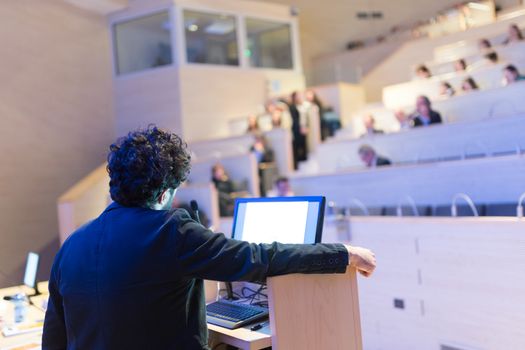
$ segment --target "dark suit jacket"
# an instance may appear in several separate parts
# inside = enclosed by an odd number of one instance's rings
[[[430,113],[430,123],[428,124],[437,124],[442,123],[442,119],[440,114],[438,112],[431,110]],[[423,123],[419,116],[416,116],[413,120],[413,126],[416,127],[420,127],[425,125]]]
[[[263,281],[268,276],[292,273],[343,273],[346,269],[348,255],[345,246],[334,244],[300,245],[270,244],[251,244],[226,238],[223,234],[213,233],[194,221],[185,210],[159,211],[143,208],[130,208],[113,203],[98,218],[79,229],[66,241],[55,258],[49,282],[50,298],[44,326],[42,349],[95,350],[131,350],[208,349],[203,279],[230,281],[238,280]]]
[[[391,161],[387,158],[378,156],[376,162],[376,166],[384,166],[391,165]]]

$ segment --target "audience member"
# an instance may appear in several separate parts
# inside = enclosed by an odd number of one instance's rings
[[[455,60],[454,67],[455,71],[458,72],[465,72],[467,69],[467,65],[465,60],[464,59],[460,59],[456,61]]]
[[[398,109],[400,110],[395,111],[394,115],[398,122],[400,127],[400,129],[408,129],[412,127],[412,121],[410,117],[406,115],[406,114],[402,109]]]
[[[491,51],[493,52],[490,52],[485,55],[484,54],[484,59],[488,62],[492,64],[496,64],[499,62],[499,58],[497,53],[495,51]]]
[[[413,127],[429,126],[427,125],[442,123],[442,119],[440,114],[432,109],[431,105],[431,101],[425,96],[419,96],[416,101],[416,111],[413,118]]]
[[[369,168],[391,165],[391,161],[387,158],[383,157],[377,155],[376,151],[370,146],[365,144],[360,147],[358,151],[360,157],[364,164]]]
[[[509,65],[504,68],[503,74],[504,72],[504,85],[508,85],[518,81],[522,81],[525,80],[525,76],[521,75],[518,70],[514,65]]]
[[[233,215],[234,204],[234,200],[232,194],[235,190],[234,184],[227,174],[223,165],[217,162],[212,168],[212,180],[218,192],[219,198],[219,210],[221,216],[229,216]]]
[[[477,61],[471,65],[469,66],[470,70],[476,70],[482,68],[493,66],[500,63],[500,61],[498,55],[495,51],[490,51],[483,55],[483,59]]]
[[[251,115],[249,116],[248,117],[248,124],[247,131],[245,132],[250,133],[257,134],[261,132],[259,125],[257,116],[255,115]]]
[[[472,77],[467,77],[462,83],[462,91],[465,92],[469,92],[474,90],[478,90],[479,88],[477,84]]]
[[[371,115],[367,115],[363,118],[363,122],[365,129],[365,133],[363,136],[369,135],[380,134],[384,133],[384,131],[379,129],[375,129],[375,122],[376,124],[375,118]]]
[[[325,110],[325,109],[320,99],[316,93],[312,90],[307,90],[305,94],[306,100],[313,105],[317,106],[318,110],[319,118],[320,121],[319,124],[321,135],[321,141],[324,141],[329,135],[328,125],[327,125],[324,114]]]
[[[440,96],[446,98],[447,98],[451,97],[455,95],[455,89],[452,87],[450,83],[446,82],[442,82],[440,85]]]
[[[302,101],[299,93],[297,92],[292,93],[289,105],[289,109],[292,121],[292,130],[293,144],[294,168],[298,169],[298,163],[307,159],[308,148],[307,147],[308,123],[308,119],[303,111],[301,107]]]
[[[282,111],[278,109],[276,109],[276,110],[272,112],[271,117],[272,128],[281,128],[282,126]]]
[[[416,68],[416,76],[421,79],[427,79],[431,77],[432,75],[429,69],[424,65],[421,65]]]
[[[523,35],[519,27],[515,24],[511,24],[508,29],[508,36],[506,40],[504,42],[505,45],[513,43],[520,42],[523,40]]]
[[[489,40],[485,38],[481,39],[480,39],[478,43],[478,48],[483,52],[489,50],[491,50],[492,46]]]
[[[268,190],[267,197],[289,197],[294,196],[294,194],[292,190],[289,181],[290,180],[286,177],[279,177],[275,182],[274,187],[275,188],[269,191]]]
[[[255,136],[254,144],[252,146],[250,150],[255,154],[258,163],[268,163],[274,161],[274,151],[269,146],[265,137],[261,134]]]

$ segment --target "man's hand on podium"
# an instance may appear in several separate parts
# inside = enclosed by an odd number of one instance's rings
[[[368,277],[372,274],[375,269],[376,265],[376,261],[375,254],[370,250],[365,248],[357,247],[346,245],[349,255],[349,265],[356,268],[359,273],[366,277]]]

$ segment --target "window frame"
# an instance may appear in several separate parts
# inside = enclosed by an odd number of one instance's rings
[[[119,18],[113,20],[109,23],[110,29],[111,48],[112,52],[113,74],[114,78],[120,78],[147,73],[153,71],[171,68],[177,65],[176,48],[176,44],[174,32],[175,31],[173,11],[173,6],[156,8],[155,8],[145,12]],[[170,47],[172,60],[170,64],[168,64],[156,67],[151,67],[134,71],[123,73],[119,73],[119,58],[117,46],[117,39],[116,26],[122,24],[135,21],[143,18],[157,15],[166,13],[168,15],[168,19],[170,24],[169,37],[170,35]]]

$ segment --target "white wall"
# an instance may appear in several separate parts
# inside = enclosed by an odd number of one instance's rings
[[[2,44],[2,62],[0,66],[0,75],[2,79],[0,113],[2,124],[0,128],[0,240],[0,287],[20,283],[26,254],[30,250],[44,253],[41,267],[42,277],[46,276],[58,245],[58,231],[56,201],[63,192],[104,161],[107,148],[114,136],[112,108],[110,59],[107,25],[104,18],[76,8],[61,1],[45,0],[19,0],[15,1],[3,1],[0,7],[0,40]]]
[[[359,278],[359,299],[363,337],[363,349],[368,350],[435,350],[442,349],[439,345],[447,345],[459,350],[516,350],[525,348],[525,304],[522,299],[525,292],[525,280],[522,275],[525,264],[525,240],[522,234],[525,228],[525,221],[513,218],[418,218],[354,217],[348,222],[325,222],[322,242],[343,242],[370,248],[375,252],[378,264],[375,272],[370,279]],[[404,300],[404,309],[394,308],[394,299]]]

